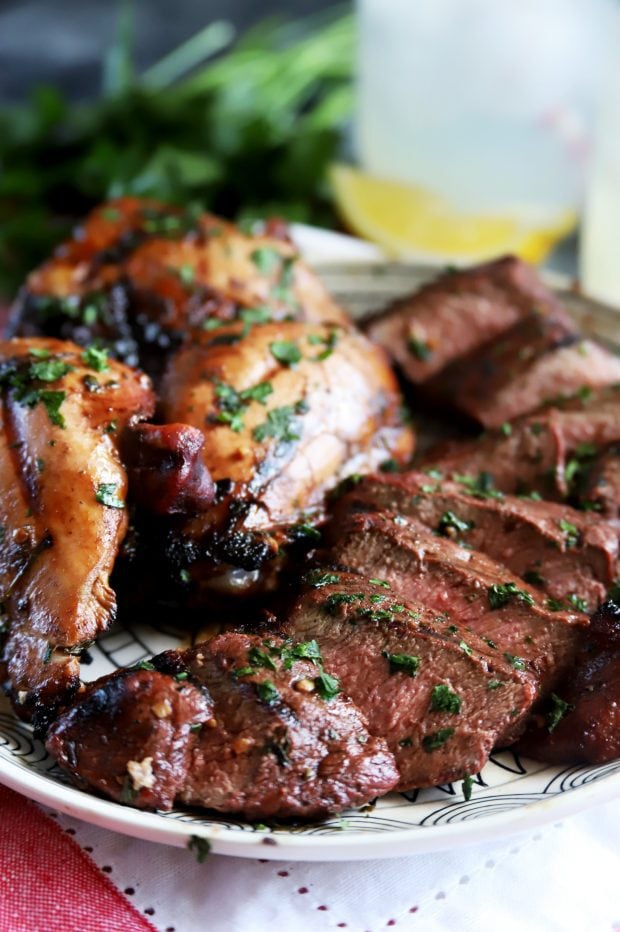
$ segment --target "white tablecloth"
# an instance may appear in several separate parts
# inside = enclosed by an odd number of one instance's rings
[[[136,840],[94,827],[62,815],[53,815],[160,932],[273,932],[321,932],[341,928],[354,932],[374,932],[393,927],[397,930],[472,932],[620,932],[620,803],[606,805],[525,834],[446,852],[380,861],[314,864],[250,860],[212,856],[199,865],[190,852]]]

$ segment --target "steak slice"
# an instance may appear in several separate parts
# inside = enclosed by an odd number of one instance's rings
[[[145,671],[123,671],[98,681],[52,726],[47,749],[82,785],[88,785],[117,800],[145,808],[169,808],[177,801],[256,819],[279,818],[316,818],[367,802],[393,788],[399,778],[394,759],[382,738],[369,735],[363,715],[340,691],[337,682],[324,673],[318,645],[228,632],[188,650],[169,651],[155,658]]]
[[[618,573],[619,544],[617,531],[597,515],[578,511],[566,505],[526,499],[486,491],[465,475],[460,482],[439,479],[436,473],[407,472],[402,474],[367,476],[336,503],[335,510],[335,527],[339,528],[345,515],[369,511],[388,511],[413,519],[433,531],[489,556],[548,596],[554,610],[560,601],[566,609],[593,612],[602,601]]]
[[[435,400],[453,407],[487,427],[495,427],[538,408],[551,399],[570,396],[584,387],[597,388],[618,382],[620,378],[620,359],[608,350],[589,340],[580,340],[574,323],[563,310],[559,309],[552,314],[535,313],[520,321],[494,341],[457,360],[425,384],[424,389]]]
[[[502,565],[482,554],[434,534],[401,516],[376,513],[352,516],[340,529],[328,560],[366,576],[372,572],[385,581],[396,595],[441,614],[448,624],[456,624],[462,629],[475,632],[485,643],[484,651],[492,658],[499,655],[508,663],[532,676],[539,696],[553,686],[573,662],[580,635],[578,621],[588,622],[585,616],[565,613],[551,613],[542,606],[539,594],[515,577]]]
[[[148,809],[170,809],[187,779],[191,748],[197,739],[196,727],[212,718],[213,704],[208,694],[192,685],[155,671],[151,664],[144,664],[151,669],[124,669],[95,681],[54,723],[48,732],[47,749],[62,768],[68,771],[80,787],[93,789],[117,801]]]
[[[532,717],[532,723],[520,742],[520,750],[525,754],[550,763],[603,763],[620,758],[620,607],[611,601],[600,608],[591,621],[588,637],[576,660],[575,668],[545,704]]]
[[[411,295],[396,302],[385,312],[371,319],[367,326],[369,336],[383,347],[413,383],[423,383],[453,361],[496,337],[537,308],[544,314],[559,312],[560,306],[558,299],[540,280],[533,268],[515,257],[509,256],[464,270],[450,272]]]
[[[571,463],[579,462],[580,452],[601,449],[620,440],[620,388],[616,385],[595,391],[585,390],[568,400],[545,407],[536,413],[470,441],[456,441],[443,444],[429,451],[423,463],[423,467],[437,469],[446,477],[461,475],[477,476],[483,473],[491,475],[496,489],[509,493],[539,492],[544,498],[563,499],[571,492]]]
[[[616,522],[620,517],[620,445],[612,445],[595,460],[587,474],[580,495],[583,504],[607,518]]]
[[[400,770],[399,790],[445,783],[479,771],[483,767],[494,745],[523,718],[537,693],[530,676],[515,669],[500,656],[491,658],[488,646],[473,633],[448,623],[427,608],[397,598],[381,581],[344,573],[319,571],[311,575],[308,589],[301,594],[282,627],[285,634],[297,639],[319,639],[326,668],[337,676],[344,690],[368,718],[370,733],[385,737]]]

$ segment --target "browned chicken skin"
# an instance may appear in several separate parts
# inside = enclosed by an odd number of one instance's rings
[[[99,350],[85,351],[72,343],[40,338],[0,342],[0,377],[2,386],[0,452],[0,523],[3,529],[0,547],[0,598],[4,607],[4,641],[0,663],[1,677],[18,713],[43,728],[58,706],[79,687],[79,652],[107,626],[115,612],[115,596],[108,579],[128,523],[124,506],[128,481],[117,451],[117,437],[127,424],[152,414],[154,397],[147,377],[105,357]]]
[[[211,215],[140,199],[128,197],[106,203],[92,212],[71,240],[58,247],[53,258],[31,273],[12,311],[12,333],[19,335],[44,334],[87,343],[94,337],[105,340],[117,357],[157,376],[167,356],[208,319],[229,320],[257,314],[265,319],[295,318],[303,321],[343,323],[347,318],[318,279],[299,258],[291,241],[272,235],[245,235],[232,224]]]
[[[174,354],[161,384],[160,403],[164,420],[186,423],[200,429],[205,436],[204,463],[219,489],[215,505],[178,527],[178,534],[198,549],[198,563],[190,568],[196,582],[206,582],[235,566],[254,573],[266,559],[274,557],[292,524],[321,517],[326,492],[350,473],[372,470],[389,458],[405,463],[413,451],[413,432],[401,422],[400,393],[381,352],[352,328],[283,321],[245,327],[237,323],[206,333]]]

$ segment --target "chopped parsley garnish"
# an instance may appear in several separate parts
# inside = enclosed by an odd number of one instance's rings
[[[549,597],[546,601],[546,606],[549,610],[553,612],[564,611],[565,607],[561,600]]]
[[[280,695],[274,684],[269,679],[256,684],[256,690],[260,699],[267,704],[272,704],[280,699]]]
[[[534,605],[534,599],[531,594],[524,590],[519,588],[514,582],[510,582],[503,584],[494,584],[489,587],[487,591],[490,606],[492,610],[500,609],[512,601],[517,601],[529,605]]]
[[[461,698],[445,684],[439,684],[433,687],[431,698],[431,711],[436,712],[446,712],[452,714],[459,714],[461,709]]]
[[[399,672],[404,673],[412,677],[415,677],[419,669],[421,661],[419,656],[404,654],[398,654],[382,651],[382,656],[387,659],[389,664],[390,674],[395,674]]]
[[[422,741],[422,747],[427,752],[431,752],[441,747],[453,736],[455,729],[450,727],[446,727],[424,737]]]
[[[236,668],[233,672],[233,676],[239,678],[252,675],[255,673],[255,669],[251,666],[246,666],[244,667]]]
[[[474,476],[466,474],[455,474],[453,477],[454,481],[465,487],[472,496],[483,500],[492,498],[499,499],[503,498],[503,493],[495,489],[493,476],[489,472],[481,471],[478,476]]]
[[[549,733],[553,732],[562,719],[575,707],[562,699],[556,694],[551,692],[550,701],[550,708],[546,716],[547,729]]]
[[[95,494],[95,498],[98,503],[110,508],[121,509],[125,508],[125,503],[117,495],[118,483],[99,483]]]
[[[461,785],[463,796],[466,802],[470,801],[472,794],[472,790],[474,783],[474,779],[472,775],[466,775],[463,780]]]
[[[340,582],[340,576],[337,574],[328,572],[324,572],[320,570],[311,570],[304,578],[305,582],[314,588],[321,588],[325,586],[335,584]]]
[[[83,363],[98,372],[104,372],[109,369],[108,360],[108,350],[104,348],[99,348],[95,346],[90,346],[80,355]]]
[[[560,519],[558,522],[558,526],[565,536],[566,547],[570,549],[578,546],[580,541],[580,533],[578,528],[572,523],[564,519]]]
[[[269,347],[272,354],[277,361],[287,366],[292,366],[298,363],[302,358],[302,354],[300,349],[295,342],[281,340],[272,342]]]
[[[139,670],[154,671],[156,668],[151,662],[146,660],[142,660],[133,665],[132,669]]]
[[[409,339],[407,343],[407,348],[410,354],[420,361],[424,362],[432,355],[432,351],[427,343],[420,339],[412,336]]]
[[[267,420],[253,429],[253,438],[261,443],[270,436],[283,443],[292,442],[300,439],[300,434],[294,431],[295,423],[294,419],[297,414],[303,413],[303,402],[299,402],[294,406],[288,405],[272,409],[267,415]]]
[[[29,378],[33,380],[39,380],[47,382],[51,382],[56,381],[74,369],[72,367],[59,358],[49,357],[30,364],[29,369]]]
[[[215,381],[215,393],[220,410],[214,419],[217,423],[227,424],[236,433],[242,432],[244,424],[243,419],[246,407],[254,400],[264,405],[267,399],[273,392],[273,385],[269,382],[263,382],[242,391],[238,391],[231,386],[221,381]]]
[[[206,861],[211,849],[211,844],[207,839],[196,835],[191,835],[187,845],[188,850],[194,854],[198,863],[201,864]]]
[[[316,690],[318,695],[325,701],[329,701],[336,697],[341,691],[340,683],[338,678],[323,671],[314,680]]]
[[[378,586],[383,588],[390,589],[390,584],[386,581],[381,579],[375,578],[369,578],[369,583],[375,586]]]
[[[463,650],[463,652],[469,656],[473,655],[473,651],[471,647],[463,640],[461,640],[458,645],[461,650]]]
[[[248,652],[248,659],[250,664],[254,667],[262,667],[274,671],[277,669],[275,664],[271,657],[265,652],[256,647],[252,647]]]
[[[321,531],[315,526],[305,522],[301,522],[291,527],[288,533],[289,539],[293,541],[320,541],[322,536]]]
[[[280,252],[270,247],[260,247],[252,252],[250,257],[260,273],[264,275],[269,275],[281,266],[283,258]]]
[[[501,433],[505,436],[511,436],[512,432],[512,425],[508,422],[504,422],[499,429]]]
[[[337,329],[332,328],[327,336],[324,337],[317,334],[310,334],[307,341],[312,345],[323,345],[324,349],[314,357],[311,357],[314,362],[322,362],[331,356],[338,341],[339,337]]]
[[[298,659],[307,659],[317,663],[321,663],[322,659],[319,646],[317,641],[313,639],[307,642],[302,642],[294,645],[291,651],[292,656]]]
[[[352,604],[358,601],[363,601],[365,597],[363,593],[331,593],[327,598],[324,604],[325,610],[330,614],[334,614],[340,605]]]
[[[568,602],[576,609],[581,612],[587,613],[588,609],[586,600],[574,593],[570,593],[567,598]]]
[[[539,586],[545,586],[546,582],[544,578],[538,571],[534,570],[527,570],[523,575],[523,580],[532,585]]]
[[[508,652],[503,653],[504,658],[514,669],[519,670],[526,670],[526,663],[524,659],[520,657],[514,655]]]
[[[460,533],[464,533],[474,528],[474,522],[459,518],[453,511],[446,511],[441,516],[437,528],[439,532],[445,535],[449,535],[449,531],[453,530]]]
[[[502,681],[498,680],[489,680],[487,684],[487,690],[494,690],[501,687],[506,684]]]

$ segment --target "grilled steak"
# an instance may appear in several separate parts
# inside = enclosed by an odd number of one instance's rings
[[[65,769],[114,798],[140,806],[170,808],[174,800],[252,818],[316,818],[362,804],[393,789],[399,777],[384,740],[370,736],[363,716],[324,670],[316,641],[302,643],[229,632],[186,651],[170,651],[155,658],[142,693],[132,686],[136,676],[142,684],[145,672],[129,674],[120,673],[101,681],[53,726],[47,747]],[[163,764],[171,746],[178,751],[172,774]],[[122,795],[128,773],[135,796]],[[149,793],[140,792],[146,778]]]
[[[573,492],[572,481],[584,455],[589,458],[598,450],[620,440],[620,388],[612,386],[596,391],[585,390],[569,400],[543,408],[538,412],[470,441],[456,441],[443,444],[428,452],[423,463],[424,468],[435,468],[446,477],[466,474],[474,477],[484,474],[491,477],[495,488],[503,492],[525,494],[536,492],[549,499],[563,499]]]
[[[495,492],[473,477],[462,476],[460,482],[439,479],[436,473],[407,472],[399,475],[366,476],[335,504],[335,550],[337,554],[337,536],[345,516],[357,512],[382,510],[413,519],[432,531],[486,554],[547,595],[553,606],[592,612],[603,601],[610,586],[618,574],[618,532],[595,514],[581,512],[565,505],[519,498]]]
[[[451,272],[406,298],[398,301],[384,313],[372,319],[366,328],[369,336],[383,347],[413,383],[422,383],[445,368],[448,364],[491,340],[531,313],[536,307],[543,314],[559,312],[559,301],[543,284],[532,267],[513,257],[504,258],[462,271]]]
[[[580,498],[583,504],[608,519],[616,521],[620,518],[620,446],[613,445],[594,461],[586,465],[580,490]]]
[[[585,624],[587,620],[583,615],[549,612],[536,592],[498,563],[484,555],[433,533],[401,516],[376,513],[353,516],[338,529],[337,541],[326,559],[367,576],[372,572],[385,581],[396,595],[440,614],[448,624],[456,624],[463,630],[475,632],[485,643],[484,651],[492,658],[498,656],[533,678],[539,695],[553,686],[573,661],[579,638],[579,618]]]
[[[396,597],[378,580],[338,572],[318,571],[311,578],[310,586],[299,598],[282,628],[286,634],[297,639],[319,639],[326,668],[338,677],[344,690],[365,714],[372,734],[384,736],[396,759],[401,776],[399,790],[448,782],[479,771],[497,741],[513,730],[526,713],[536,693],[530,676],[517,670],[500,656],[491,658],[488,646],[480,638],[422,606]]]
[[[423,387],[429,396],[462,412],[488,428],[496,427],[534,410],[550,400],[574,395],[579,390],[598,388],[618,382],[620,378],[620,359],[602,347],[588,340],[579,340],[575,326],[563,310],[549,315],[532,314],[495,340],[479,349],[455,361]]]
[[[620,758],[620,607],[611,601],[600,608],[591,621],[587,639],[577,658],[574,670],[534,715],[532,723],[520,743],[521,752],[537,759],[554,763],[603,763]]]
[[[106,343],[116,356],[131,365],[140,365],[153,376],[158,376],[169,354],[207,322],[289,318],[319,322],[345,323],[346,317],[313,273],[303,264],[289,240],[269,235],[246,236],[233,225],[214,216],[128,196],[102,205],[90,214],[71,239],[58,248],[53,258],[31,273],[11,312],[12,335],[43,335],[66,338],[83,345],[95,338]]]
[[[126,508],[127,475],[118,453],[118,437],[128,425],[152,414],[155,401],[148,378],[120,363],[106,360],[105,353],[93,348],[83,353],[74,343],[36,338],[0,342],[0,600],[4,608],[0,660],[0,679],[18,715],[43,730],[56,711],[79,687],[80,653],[110,624],[116,612],[116,598],[108,580],[128,524]]]
[[[197,728],[212,719],[213,704],[207,692],[154,670],[150,664],[151,669],[126,669],[102,678],[89,686],[73,705],[58,718],[48,733],[47,749],[63,769],[69,772],[80,786],[93,789],[115,800],[141,808],[170,809],[187,779],[192,747],[197,742]]]

